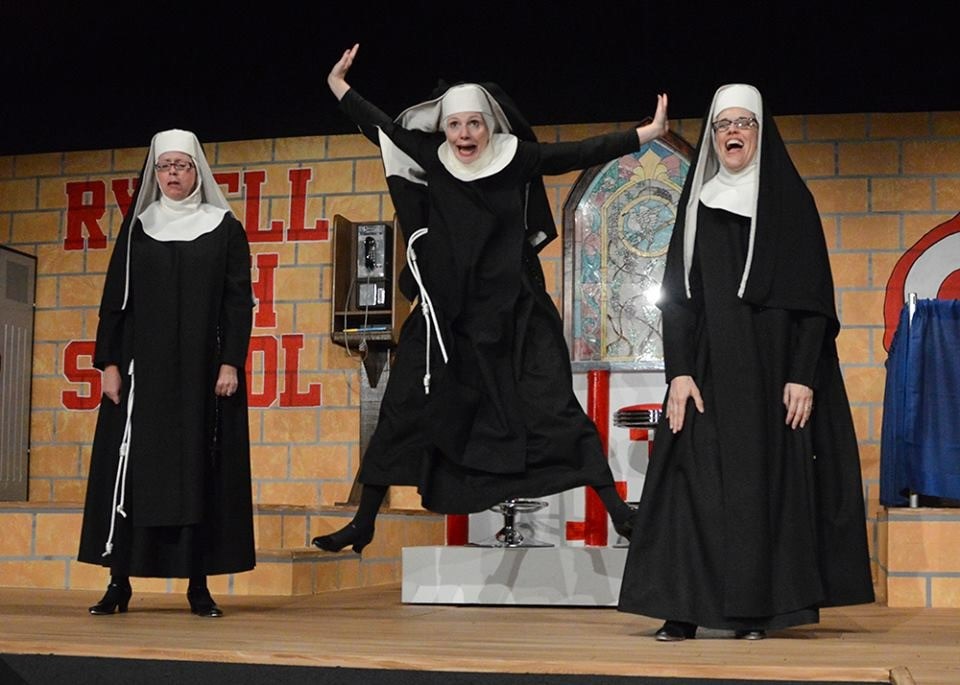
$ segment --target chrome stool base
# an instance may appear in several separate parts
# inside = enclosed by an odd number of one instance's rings
[[[525,537],[520,531],[516,523],[517,514],[536,512],[548,506],[548,502],[526,499],[507,499],[489,509],[504,516],[504,527],[492,537],[477,543],[471,543],[471,546],[501,548],[536,548],[553,547],[553,544],[539,541],[532,537]]]

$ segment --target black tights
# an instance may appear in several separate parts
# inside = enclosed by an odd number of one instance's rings
[[[361,491],[361,495],[357,511],[352,521],[357,528],[364,529],[373,528],[375,520],[381,505],[385,498],[388,491],[388,486],[368,484],[363,484]]]

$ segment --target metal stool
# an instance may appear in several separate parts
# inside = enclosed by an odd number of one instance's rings
[[[473,543],[473,546],[484,547],[513,548],[529,548],[550,547],[555,546],[550,543],[541,542],[531,537],[524,537],[516,524],[516,518],[518,514],[535,512],[547,507],[549,502],[517,498],[505,500],[489,509],[504,516],[504,526],[493,537],[478,543]]]
[[[624,427],[631,429],[630,440],[641,440],[648,439],[648,430],[656,428],[662,413],[662,403],[651,403],[626,406],[618,410],[614,415],[613,421],[615,426]]]

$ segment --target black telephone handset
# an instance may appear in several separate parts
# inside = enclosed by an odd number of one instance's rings
[[[377,266],[376,240],[370,236],[365,237],[363,242],[364,260],[364,265],[367,271],[373,271]]]

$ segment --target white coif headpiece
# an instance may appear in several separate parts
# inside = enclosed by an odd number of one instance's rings
[[[451,115],[466,112],[480,112],[483,116],[488,129],[491,134],[498,131],[497,122],[493,115],[493,111],[488,94],[476,84],[463,84],[451,88],[442,96],[440,117],[441,121],[441,126],[445,126],[446,119]]]
[[[198,142],[196,136],[191,132],[179,129],[172,129],[155,134],[153,145],[154,151],[153,161],[156,162],[162,154],[169,152],[182,152],[188,154],[195,160],[198,156]]]
[[[762,101],[758,90],[752,86],[744,84],[731,84],[717,90],[711,116],[711,121],[723,110],[734,107],[746,109],[759,117],[762,113]]]

